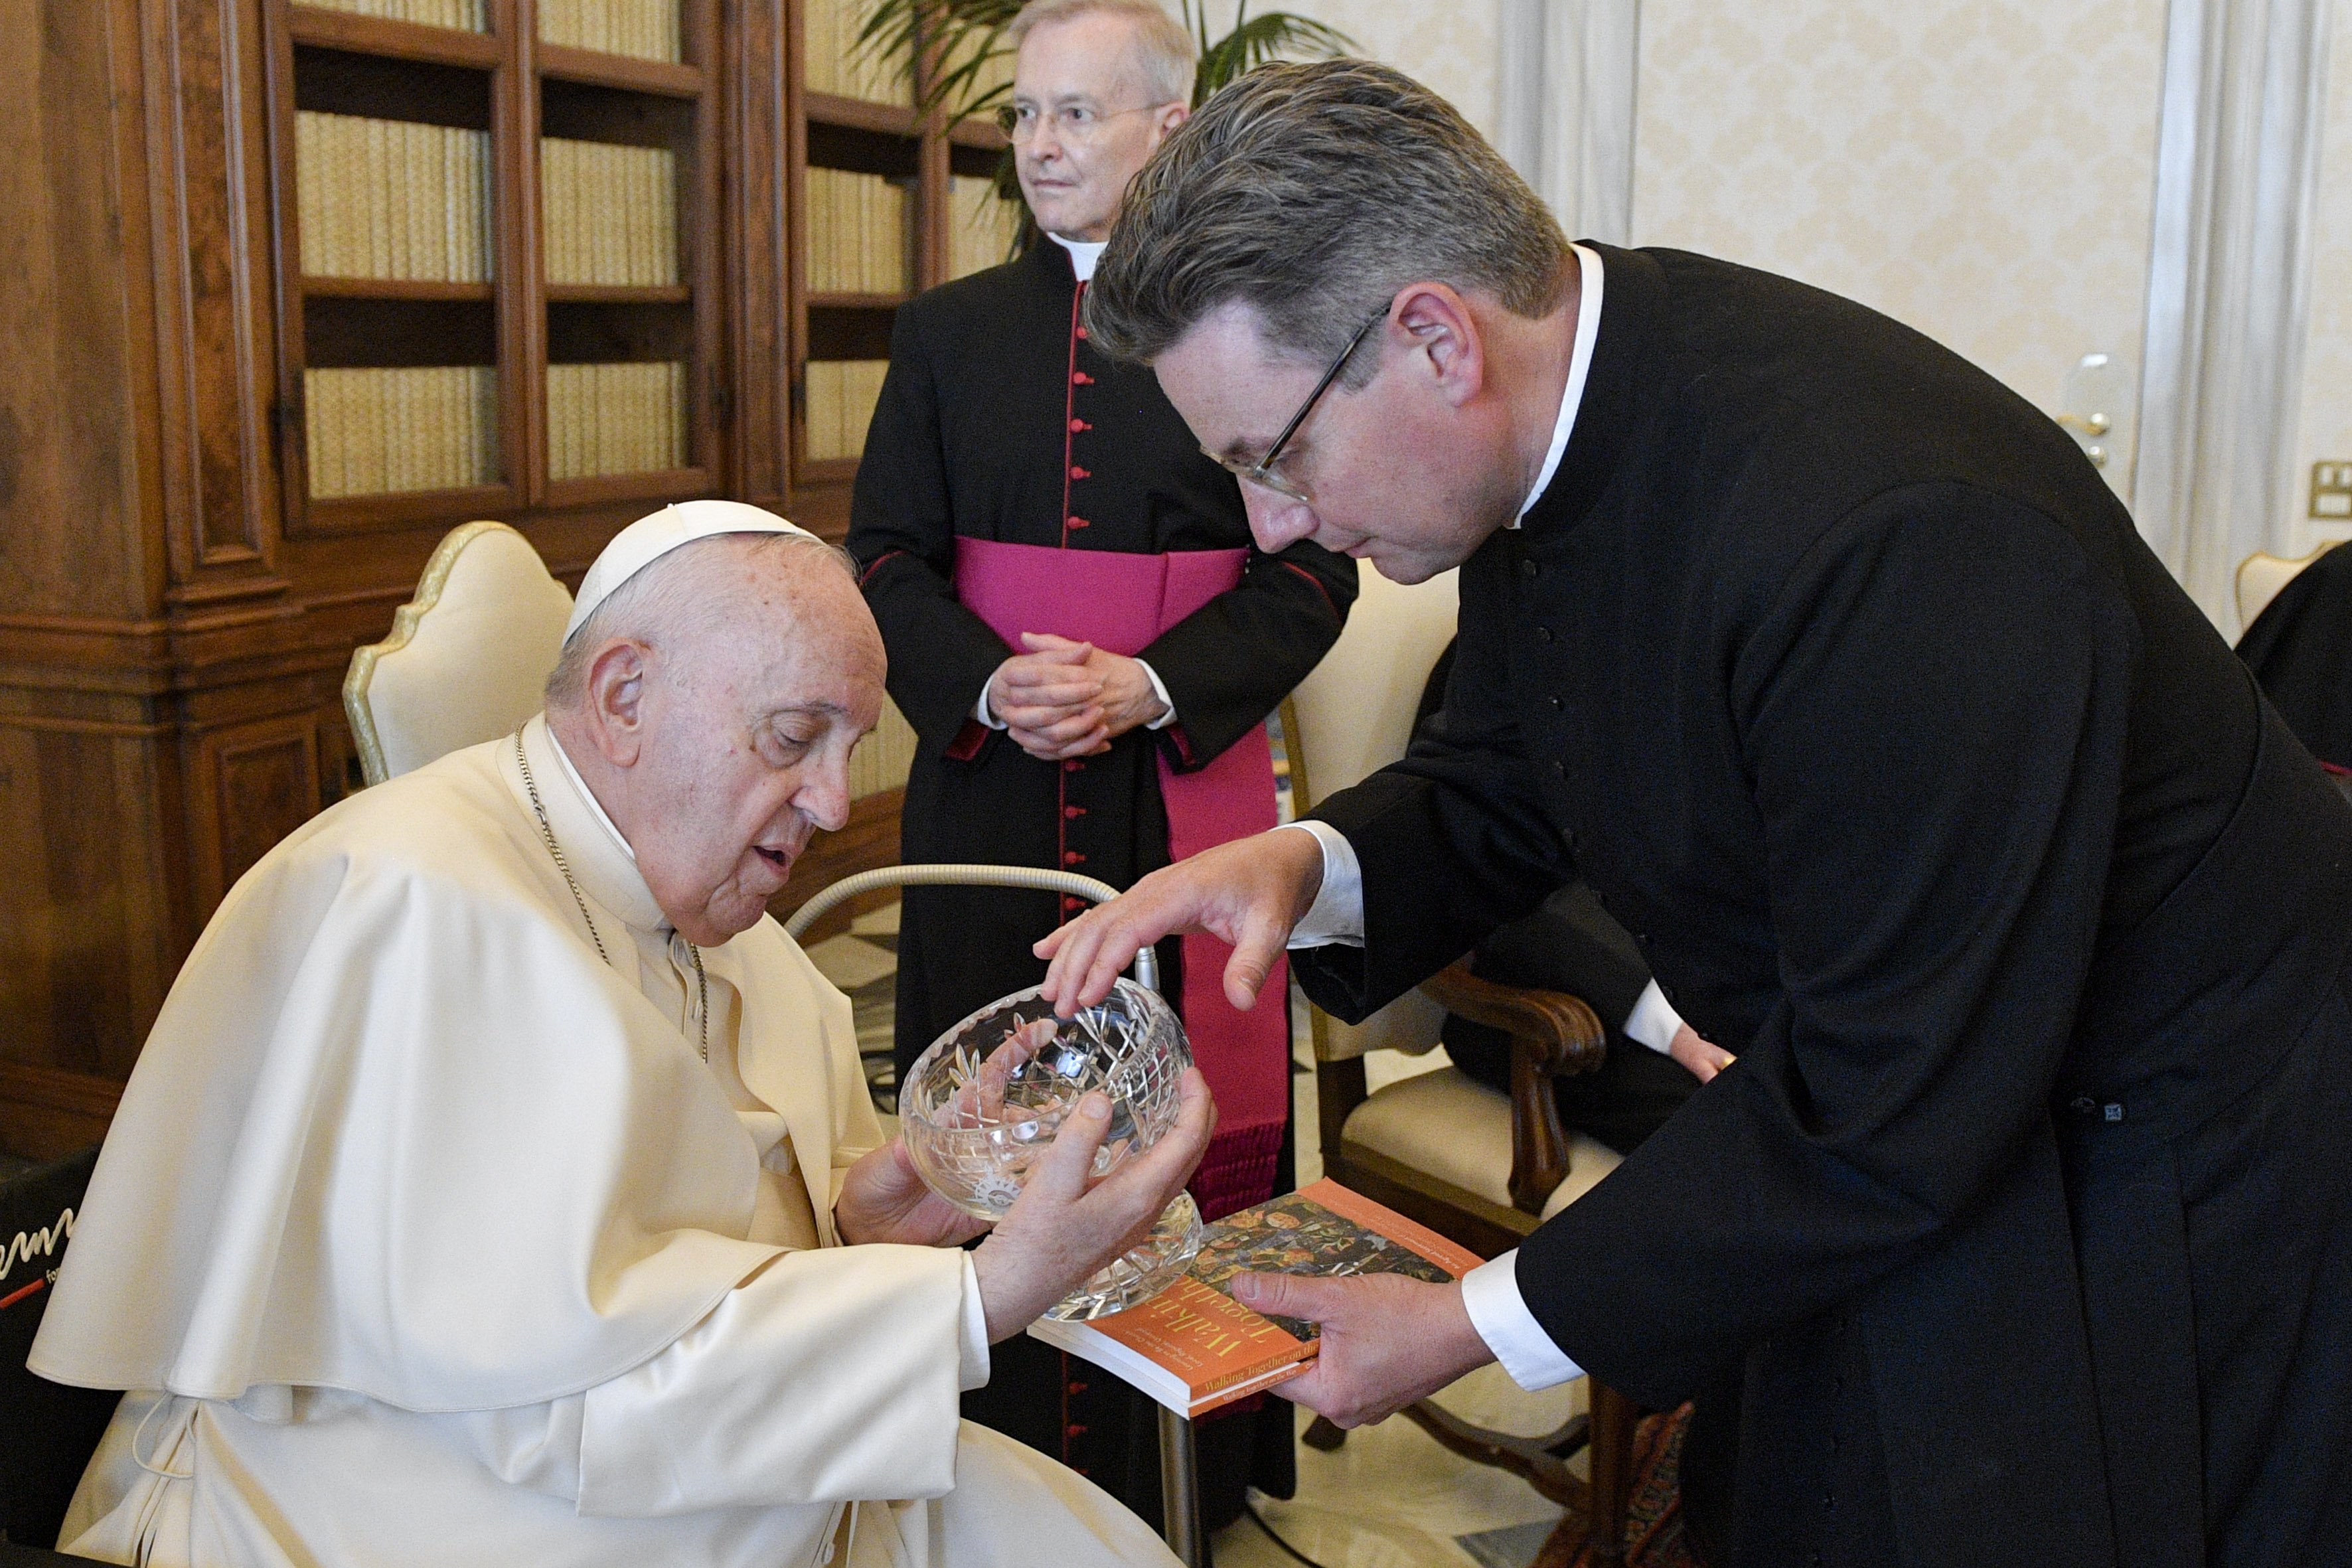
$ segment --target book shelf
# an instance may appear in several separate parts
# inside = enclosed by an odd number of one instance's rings
[[[269,0],[274,184],[280,193],[276,238],[286,318],[278,333],[283,501],[289,534],[324,533],[723,493],[718,0]]]
[[[914,84],[881,70],[851,47],[867,10],[861,0],[794,0],[797,73],[793,173],[794,327],[791,375],[796,505],[811,526],[835,537],[846,527],[848,492],[887,357],[895,310],[915,293],[1004,259],[1014,232],[1015,214],[985,194],[1006,143],[994,126],[971,122],[944,130],[939,117],[916,113]]]

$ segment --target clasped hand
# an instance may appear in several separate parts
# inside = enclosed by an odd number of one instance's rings
[[[1021,1195],[972,1256],[992,1343],[1014,1335],[1112,1259],[1141,1242],[1198,1165],[1216,1121],[1213,1100],[1197,1068],[1181,1079],[1177,1121],[1152,1147],[1127,1160],[1098,1181],[1092,1176],[1094,1160],[1110,1127],[1110,1101],[1097,1090],[1084,1097],[1029,1173]],[[929,1190],[901,1144],[895,1141],[861,1157],[846,1173],[834,1215],[843,1239],[853,1244],[957,1245],[991,1228]]]
[[[1004,660],[991,679],[988,692],[990,711],[1005,725],[1010,737],[1028,753],[1046,762],[1102,753],[1117,736],[1158,719],[1166,712],[1141,665],[1135,659],[1050,634],[1024,632],[1020,637],[1027,652]]]

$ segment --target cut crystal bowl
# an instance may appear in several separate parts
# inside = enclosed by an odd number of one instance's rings
[[[1098,1179],[1163,1137],[1178,1119],[1180,1080],[1193,1060],[1181,1025],[1160,995],[1123,977],[1104,1002],[1063,1020],[1036,987],[984,1005],[949,1030],[919,1058],[901,1084],[898,1107],[901,1137],[918,1171],[933,1191],[978,1218],[1003,1219],[1081,1096],[1099,1089],[1112,1101],[1110,1129],[1093,1163]],[[1116,1258],[1045,1316],[1081,1321],[1134,1306],[1174,1282],[1199,1247],[1202,1223],[1191,1194],[1180,1192],[1143,1243]]]

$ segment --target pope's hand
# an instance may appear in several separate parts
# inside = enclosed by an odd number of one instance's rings
[[[858,1159],[845,1176],[835,1211],[835,1226],[845,1243],[859,1244],[880,1242],[923,1246],[957,1246],[987,1229],[987,1225],[938,1195],[920,1179],[902,1142],[895,1140]]]
[[[1143,946],[1175,933],[1206,931],[1234,948],[1223,974],[1224,994],[1237,1009],[1250,1009],[1297,921],[1312,908],[1323,874],[1319,842],[1307,832],[1278,829],[1212,848],[1140,879],[1123,896],[1096,907],[1034,945],[1035,955],[1052,960],[1043,987],[1064,1016],[1100,1001]]]
[[[1029,1174],[1022,1193],[986,1241],[971,1253],[992,1344],[1016,1334],[1112,1259],[1141,1242],[1198,1164],[1216,1121],[1213,1102],[1201,1072],[1192,1068],[1181,1079],[1177,1122],[1158,1142],[1097,1182],[1090,1177],[1094,1157],[1109,1128],[1109,1100],[1098,1091],[1087,1094]]]
[[[1244,1274],[1231,1283],[1234,1299],[1262,1313],[1309,1320],[1320,1325],[1320,1350],[1309,1371],[1280,1385],[1282,1397],[1314,1410],[1342,1428],[1379,1422],[1494,1358],[1467,1315],[1459,1284],[1433,1284],[1393,1274],[1332,1279],[1272,1274]]]

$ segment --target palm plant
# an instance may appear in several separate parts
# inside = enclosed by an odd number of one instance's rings
[[[920,81],[919,111],[940,111],[950,126],[1010,105],[1013,49],[1006,36],[1024,0],[874,0],[854,47]],[[1213,41],[1210,37],[1209,0],[1181,0],[1181,20],[1201,47],[1191,101],[1195,108],[1240,75],[1267,61],[1285,57],[1332,58],[1354,49],[1353,39],[1324,23],[1281,10],[1248,15],[1248,0],[1236,0],[1233,29]],[[999,199],[1018,203],[1021,198],[1009,148],[995,173]],[[1030,227],[1025,212],[1016,250],[1028,241]],[[928,69],[918,74],[915,63],[928,53]]]

